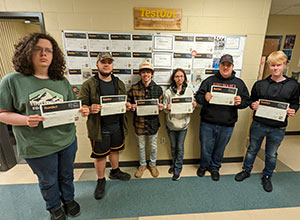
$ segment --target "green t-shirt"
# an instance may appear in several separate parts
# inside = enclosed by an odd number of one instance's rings
[[[74,100],[77,98],[76,97],[67,79],[60,80],[40,79],[34,76],[29,76],[19,73],[12,73],[5,76],[2,80],[0,86],[0,109],[6,110],[24,115],[29,115],[40,114],[39,104],[52,103]],[[19,157],[24,158],[35,158],[45,156],[59,151],[71,145],[75,139],[75,127],[74,123],[52,127],[47,128],[43,128],[41,121],[37,127],[21,126],[13,126],[13,131],[16,139]]]

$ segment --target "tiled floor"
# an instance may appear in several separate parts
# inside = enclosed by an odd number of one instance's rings
[[[295,207],[291,208],[272,209],[262,210],[249,210],[229,212],[208,213],[196,214],[175,215],[163,216],[157,216],[133,218],[124,218],[123,220],[175,220],[186,220],[184,219],[193,220],[215,220],[219,219],[226,220],[268,220],[299,219],[300,213],[300,207]],[[300,136],[286,136],[278,152],[278,162],[276,171],[300,171],[300,149],[299,144],[300,140]],[[26,164],[20,164],[6,172],[0,172],[0,184],[12,184],[33,183],[37,183],[37,178]],[[94,169],[75,169],[75,181],[96,180],[96,174]],[[243,163],[223,163],[220,173],[223,174],[234,174],[240,171]],[[195,176],[198,165],[185,165],[183,169],[182,176]],[[263,160],[264,156],[263,151],[256,160],[254,166],[253,172],[258,173],[263,169],[264,165]],[[160,177],[172,177],[168,172],[169,166],[160,166],[159,169],[160,173]],[[121,169],[133,175],[136,169],[135,167],[126,167]],[[148,169],[142,178],[152,178]],[[108,174],[108,168],[107,170],[106,177]]]

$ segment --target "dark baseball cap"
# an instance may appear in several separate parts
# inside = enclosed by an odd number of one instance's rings
[[[227,62],[231,63],[232,65],[233,63],[233,57],[232,56],[228,54],[224,54],[220,59],[220,63]]]

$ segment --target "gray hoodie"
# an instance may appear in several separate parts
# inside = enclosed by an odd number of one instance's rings
[[[191,89],[192,88],[187,87],[184,94],[182,95],[178,94],[180,93],[175,94],[172,90],[171,88],[167,89],[164,94],[163,105],[164,103],[164,110],[166,114],[166,123],[167,127],[171,130],[180,131],[178,130],[183,130],[187,129],[190,119],[190,115],[192,114],[171,114],[169,110],[167,110],[167,105],[171,103],[171,98],[176,97],[193,97],[193,102],[194,100],[194,95]]]

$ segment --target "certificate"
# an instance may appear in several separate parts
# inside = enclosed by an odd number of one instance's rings
[[[110,45],[109,34],[105,33],[88,33],[88,37],[89,49],[91,51],[109,51],[110,49]]]
[[[57,103],[49,104],[44,104],[40,105],[40,107],[41,115],[45,117],[45,119],[43,122],[43,127],[46,128],[65,124],[74,123],[74,122],[79,120],[79,110],[81,107],[81,101],[79,100],[75,100],[73,101],[69,101]]]
[[[137,115],[140,116],[157,115],[159,114],[159,110],[158,105],[159,104],[158,99],[148,99],[144,100],[138,100],[136,101],[137,107]]]
[[[193,112],[193,108],[192,104],[193,98],[191,97],[175,97],[171,98],[171,114],[182,114],[191,113]]]
[[[132,46],[131,35],[129,34],[112,34],[110,35],[111,43],[111,51],[118,51],[122,52],[131,51]]]
[[[289,107],[289,103],[273,101],[271,100],[260,99],[258,108],[256,111],[255,116],[261,117],[274,120],[284,122],[287,114],[287,110]]]
[[[192,65],[192,56],[189,52],[189,54],[185,53],[174,53],[173,67],[174,69],[176,68],[191,69]]]
[[[225,105],[233,106],[234,104],[234,97],[236,96],[238,88],[225,87],[223,86],[212,85],[211,88],[212,97],[209,102],[210,104]]]
[[[76,69],[89,68],[90,62],[88,55],[88,52],[84,51],[67,51],[67,61],[69,69]]]
[[[171,70],[165,69],[166,70],[162,69],[158,69],[160,70],[156,70],[154,75],[153,76],[153,81],[154,81],[159,85],[165,85],[165,84],[169,85],[170,83],[170,79],[172,74]]]
[[[154,43],[153,50],[156,51],[173,51],[173,36],[171,35],[155,35],[154,38],[153,45]]]
[[[154,68],[172,68],[172,66],[173,60],[172,62],[173,54],[171,53],[162,53],[156,52],[158,53],[153,53],[153,62]]]
[[[136,34],[132,35],[132,50],[136,52],[152,52],[153,41],[152,40],[152,34],[143,35],[141,34]]]
[[[86,37],[86,33],[83,32],[79,33],[81,32],[76,33],[66,32],[64,33],[65,37],[65,46],[66,50],[85,51],[89,50],[88,49],[87,45],[88,43]]]
[[[101,112],[101,116],[111,115],[118,114],[122,114],[126,112],[126,106],[127,96],[125,95],[112,95],[108,96],[101,96],[100,99],[100,103],[102,107]]]

